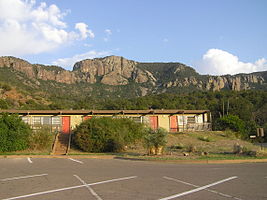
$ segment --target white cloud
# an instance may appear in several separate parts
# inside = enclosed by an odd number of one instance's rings
[[[109,29],[105,29],[104,31],[106,35],[104,38],[104,41],[107,42],[109,41],[111,34],[112,36],[112,31]]]
[[[94,38],[95,36],[93,32],[91,32],[93,31],[88,29],[88,25],[87,25],[84,23],[76,23],[75,28],[76,30],[77,28],[80,32],[82,37],[82,39],[86,39],[87,37]]]
[[[62,58],[55,60],[57,61],[52,62],[52,64],[60,66],[70,70],[76,62],[86,59],[91,59],[93,58],[106,56],[111,55],[111,52],[106,51],[102,51],[98,52],[93,50],[82,54],[73,55],[75,56],[68,58]]]
[[[164,38],[163,41],[164,42],[166,43],[170,41],[169,40],[168,38]]]
[[[85,43],[84,46],[87,47],[93,47],[93,44]]]
[[[218,49],[209,49],[203,56],[201,61],[197,64],[200,73],[213,75],[217,75],[232,74],[230,75],[241,73],[249,73],[259,71],[267,70],[267,61],[264,57],[258,60],[254,62],[256,63],[246,63],[241,61],[240,62],[238,57],[232,54],[222,50]]]
[[[88,37],[93,38],[94,34],[92,31],[87,29],[87,25],[83,23],[77,23],[75,27],[79,31],[70,31],[66,30],[68,26],[64,19],[68,12],[62,12],[55,4],[49,5],[43,2],[38,5],[36,4],[35,0],[0,0],[0,55],[12,55],[17,56],[47,52],[66,44],[70,43],[76,40],[85,39]]]
[[[105,29],[105,33],[108,35],[112,35],[112,31],[109,29]]]

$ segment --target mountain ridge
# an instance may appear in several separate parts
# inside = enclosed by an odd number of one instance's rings
[[[78,91],[77,86],[82,85],[89,97],[93,90],[97,90],[98,96],[114,95],[111,93],[116,93],[117,97],[126,96],[125,92],[126,88],[131,91],[133,96],[144,96],[148,94],[156,94],[168,92],[181,92],[189,90],[217,91],[224,90],[232,90],[237,91],[254,89],[267,90],[267,71],[249,73],[249,74],[224,75],[220,76],[204,75],[199,74],[195,69],[179,62],[159,63],[161,62],[148,63],[133,61],[120,56],[109,56],[101,58],[87,59],[75,63],[72,71],[66,70],[60,66],[32,64],[25,60],[10,56],[0,57],[0,68],[3,72],[22,80],[23,84],[43,90],[43,85],[48,84],[51,90],[55,87],[61,87],[60,84]],[[0,77],[0,81],[5,82],[5,77]],[[102,94],[104,90],[108,94]],[[9,83],[13,85],[11,80]]]

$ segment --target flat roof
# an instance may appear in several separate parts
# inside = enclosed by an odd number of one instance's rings
[[[76,114],[80,115],[109,114],[115,115],[118,114],[144,114],[142,115],[149,114],[201,114],[211,112],[208,110],[188,110],[164,109],[160,109],[152,110],[154,109],[148,110],[11,110],[1,110],[0,108],[0,113],[19,114],[27,115],[38,114],[44,114],[63,115],[76,115]]]

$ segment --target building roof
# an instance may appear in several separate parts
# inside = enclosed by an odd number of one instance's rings
[[[140,114],[144,115],[149,114],[201,114],[211,112],[208,110],[175,110],[177,109],[167,110],[163,109],[159,110],[155,110],[151,109],[152,110],[0,110],[0,113],[20,114],[25,115],[43,114],[62,115],[90,115],[107,114],[111,115],[122,114]]]

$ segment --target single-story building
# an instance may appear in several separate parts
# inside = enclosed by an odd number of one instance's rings
[[[0,110],[1,113],[17,114],[21,117],[24,122],[29,124],[33,129],[37,129],[44,125],[50,126],[53,130],[64,133],[69,133],[78,125],[83,121],[89,118],[96,117],[130,118],[137,122],[141,123],[145,123],[153,129],[156,129],[160,127],[165,129],[170,132],[202,131],[211,130],[211,114],[209,110],[167,110],[161,109],[163,110]]]

